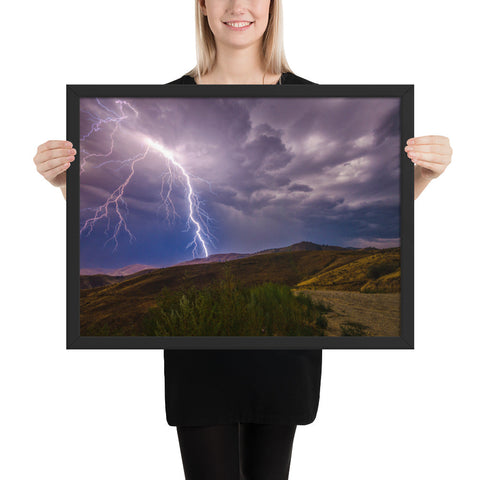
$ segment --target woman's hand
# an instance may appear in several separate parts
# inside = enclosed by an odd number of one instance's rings
[[[48,181],[55,187],[66,188],[66,171],[75,157],[76,150],[72,148],[72,143],[67,141],[59,140],[50,140],[39,146],[33,160],[36,165],[37,171]]]
[[[431,135],[429,136],[415,137],[408,140],[405,149],[409,158],[416,164],[416,168],[420,168],[420,173],[422,178],[429,181],[440,176],[451,162],[453,150],[450,145],[448,137],[442,136]]]
[[[443,136],[430,135],[430,136],[415,137],[407,140],[407,146],[404,148],[408,156],[415,165],[414,176],[414,198],[416,200],[431,180],[441,175],[450,163],[453,151],[447,137]]]
[[[39,173],[55,187],[60,187],[65,200],[66,198],[66,171],[75,158],[76,150],[72,148],[72,142],[60,140],[50,140],[41,145],[37,148],[37,152],[33,159]]]

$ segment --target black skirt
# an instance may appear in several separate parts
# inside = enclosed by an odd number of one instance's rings
[[[169,425],[187,425],[194,426],[241,422],[250,423],[289,424],[307,424],[313,422],[317,414],[320,388],[322,360],[322,350],[170,350],[164,350],[166,418]]]
[[[320,391],[322,360],[322,350],[195,350],[165,349],[164,355],[165,393],[166,415],[168,424],[172,426],[191,426],[210,425],[239,422],[281,424],[309,424],[315,420],[318,408]],[[290,73],[283,73],[279,84],[309,84],[314,83]],[[195,84],[193,77],[185,75],[169,84]]]

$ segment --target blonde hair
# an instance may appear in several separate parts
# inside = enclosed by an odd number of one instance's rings
[[[262,50],[266,72],[272,74],[278,74],[286,72],[292,72],[287,62],[284,50],[283,37],[283,12],[281,0],[270,0],[270,11],[268,23],[263,38]],[[196,41],[196,51],[197,65],[185,75],[202,78],[201,76],[211,71],[215,63],[216,57],[216,50],[215,37],[208,23],[208,18],[202,12],[199,0],[195,0],[195,19]]]

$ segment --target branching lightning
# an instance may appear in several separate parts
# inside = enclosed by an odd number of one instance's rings
[[[139,135],[140,142],[147,144],[144,150],[133,157],[124,159],[114,158],[113,153],[115,149],[115,137],[123,121],[129,119],[131,114],[127,114],[125,110],[129,109],[137,118],[140,114],[130,103],[124,100],[115,100],[120,106],[120,115],[107,107],[97,98],[97,103],[107,115],[103,118],[88,111],[82,110],[92,122],[89,132],[80,138],[80,176],[85,172],[87,161],[89,167],[99,168],[110,162],[119,166],[117,170],[125,166],[130,167],[126,178],[109,196],[103,204],[95,208],[83,209],[94,211],[94,215],[86,220],[80,230],[80,234],[86,231],[87,237],[92,232],[95,225],[100,219],[107,219],[105,234],[109,233],[111,221],[116,218],[112,233],[103,246],[110,241],[115,241],[114,252],[118,247],[118,236],[122,229],[129,235],[130,243],[135,239],[127,224],[128,208],[124,193],[135,172],[136,164],[146,159],[149,154],[159,152],[166,161],[167,171],[162,174],[162,185],[160,193],[162,203],[159,208],[164,207],[166,214],[166,219],[171,225],[176,217],[180,217],[175,208],[173,198],[173,185],[176,180],[185,186],[185,201],[188,207],[187,224],[185,232],[189,231],[192,226],[194,230],[193,239],[185,248],[193,247],[192,252],[193,258],[200,255],[200,248],[205,257],[209,255],[207,243],[214,245],[213,239],[217,238],[209,231],[208,223],[214,221],[201,206],[202,203],[193,189],[191,179],[195,178],[205,182],[211,187],[210,182],[190,174],[175,158],[174,153],[152,138]],[[82,143],[96,132],[111,124],[115,125],[109,135],[110,147],[106,153],[89,153],[82,147]],[[163,191],[166,184],[166,192]]]

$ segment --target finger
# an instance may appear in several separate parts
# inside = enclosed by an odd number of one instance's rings
[[[451,155],[453,151],[450,147],[445,145],[431,144],[425,144],[423,145],[417,145],[407,146],[403,149],[408,152],[425,152],[436,153],[444,155]]]
[[[70,163],[65,163],[67,164],[62,164],[50,170],[44,174],[44,176],[49,182],[53,179],[58,175],[64,171],[67,170],[70,165]]]
[[[37,165],[37,171],[42,174],[44,174],[48,172],[53,169],[57,168],[60,165],[66,164],[66,163],[70,164],[74,159],[74,156],[68,156],[66,157],[60,157],[49,160],[48,160]]]
[[[426,136],[423,136],[411,138],[407,140],[407,144],[409,145],[413,144],[417,145],[418,144],[449,144],[449,140],[448,137],[443,136],[439,135],[430,135]]]
[[[62,149],[56,148],[58,149],[49,150],[45,151],[38,155],[38,160],[36,162],[40,164],[50,160],[62,157],[73,156],[77,153],[75,149]]]
[[[37,148],[37,152],[42,153],[40,152],[44,152],[48,150],[59,148],[72,148],[73,144],[72,143],[68,141],[58,140],[50,140],[42,144]]]
[[[442,172],[444,169],[441,165],[437,164],[432,164],[431,162],[423,161],[419,160],[414,162],[419,166],[420,166],[429,170],[431,170],[437,173]]]
[[[446,155],[440,155],[436,153],[416,152],[415,153],[409,152],[407,155],[415,162],[419,160],[425,161],[438,164],[446,165],[449,161],[450,156]]]

